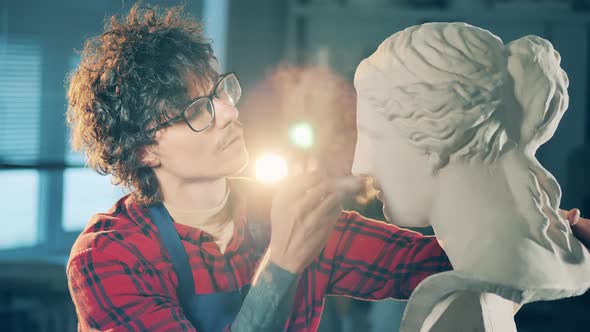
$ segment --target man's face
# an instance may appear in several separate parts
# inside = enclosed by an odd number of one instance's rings
[[[195,132],[191,130],[185,121],[181,120],[168,127],[158,130],[155,137],[156,143],[151,149],[157,157],[159,164],[156,168],[156,173],[163,173],[187,181],[203,181],[217,179],[237,173],[247,165],[248,155],[243,137],[242,126],[238,119],[239,113],[237,108],[214,97],[213,102],[215,110],[215,120],[209,128],[201,132]],[[193,78],[188,80],[188,92],[192,101],[202,96],[208,95],[212,92],[215,82],[211,82],[204,84]]]

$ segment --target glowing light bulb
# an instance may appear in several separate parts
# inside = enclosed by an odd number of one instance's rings
[[[255,166],[255,173],[256,179],[262,182],[269,183],[275,183],[279,181],[283,178],[288,175],[288,169],[286,160],[280,156],[273,153],[269,153],[264,155],[256,161]]]

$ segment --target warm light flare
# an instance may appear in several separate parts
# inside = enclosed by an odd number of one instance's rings
[[[255,174],[257,180],[266,183],[275,183],[279,181],[288,175],[288,169],[286,160],[280,156],[273,153],[269,153],[264,155],[256,161],[255,166]]]

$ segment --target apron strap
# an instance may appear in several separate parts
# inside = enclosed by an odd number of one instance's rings
[[[167,249],[171,257],[174,269],[178,277],[179,285],[179,298],[182,306],[186,308],[189,304],[189,297],[195,294],[194,281],[189,262],[188,256],[185,251],[178,234],[174,226],[174,222],[161,202],[148,207],[153,222],[156,226],[160,234],[161,239],[164,245]]]
[[[254,249],[254,255],[259,258],[263,256],[268,248],[270,241],[270,226],[268,223],[264,224],[255,221],[251,222],[249,221],[252,219],[248,219],[247,228],[253,242],[252,245]]]

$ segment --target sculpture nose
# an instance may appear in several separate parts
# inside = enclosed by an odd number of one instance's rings
[[[357,144],[355,150],[354,158],[352,166],[352,174],[358,176],[370,176],[372,172],[373,149],[372,150],[371,144],[368,144],[363,137],[359,135],[357,139]]]

